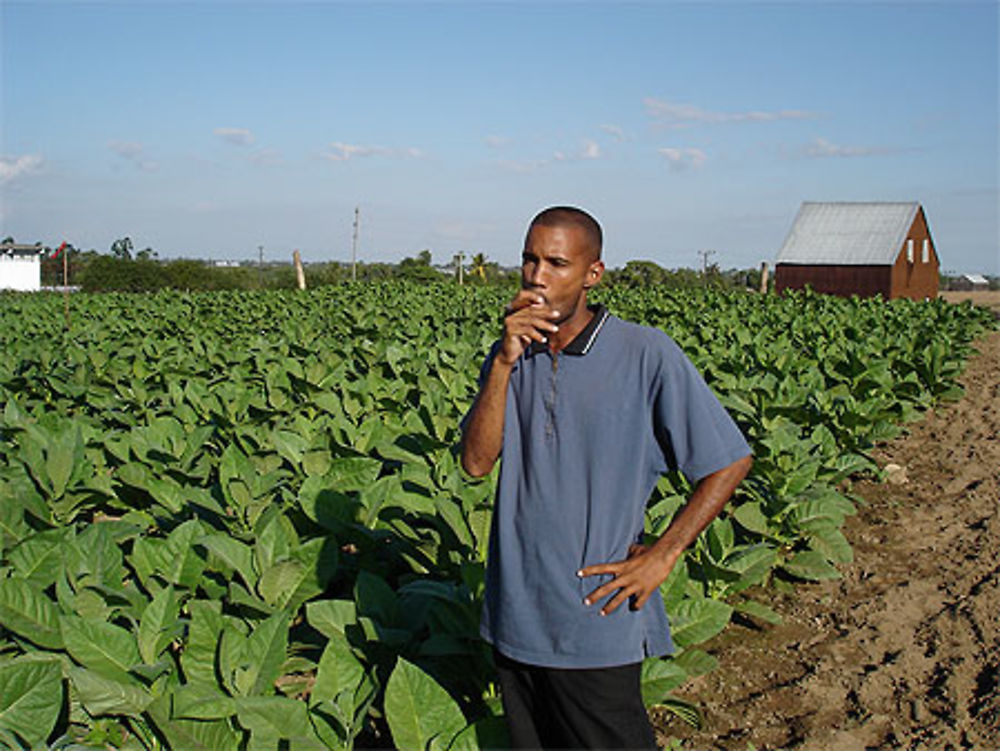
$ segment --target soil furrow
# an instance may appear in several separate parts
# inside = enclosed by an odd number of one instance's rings
[[[696,749],[794,748],[807,750],[1000,748],[1000,511],[1000,331],[981,338],[961,380],[967,392],[959,402],[938,407],[901,437],[875,452],[880,465],[894,463],[905,469],[901,483],[857,482],[851,491],[866,501],[843,530],[854,547],[855,562],[841,566],[842,580],[802,586],[793,593],[777,595],[773,606],[784,616],[783,624],[761,628],[735,623],[707,646],[721,662],[717,670],[686,685],[681,696],[703,707],[705,726],[698,732],[663,714],[655,717],[663,737],[686,737]]]

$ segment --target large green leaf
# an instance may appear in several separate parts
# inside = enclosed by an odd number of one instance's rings
[[[282,611],[271,616],[254,627],[245,642],[241,664],[236,673],[235,682],[241,693],[246,696],[272,693],[286,655],[288,643],[288,628],[289,616]]]
[[[187,637],[180,659],[182,668],[189,682],[206,684],[214,687],[216,683],[217,650],[223,628],[223,621],[220,602],[199,599],[188,602],[187,606],[190,616]]]
[[[834,566],[819,552],[812,550],[797,552],[787,561],[782,566],[787,572],[799,578],[816,581],[840,578],[840,574]]]
[[[237,714],[240,725],[251,732],[251,745],[262,748],[264,744],[273,747],[283,740],[291,741],[291,748],[325,751],[325,747],[313,731],[306,705],[302,702],[283,697],[273,696],[254,696],[236,698]]]
[[[262,573],[258,586],[258,592],[268,604],[294,613],[302,603],[321,593],[336,572],[338,553],[335,540],[331,537],[317,537],[303,544],[291,552],[291,557],[276,563]]]
[[[351,491],[362,490],[372,485],[378,476],[382,466],[380,461],[366,457],[346,457],[334,459],[331,465],[329,476],[333,490],[343,493]]]
[[[405,750],[416,749],[447,749],[452,740],[464,729],[467,724],[461,711],[449,694],[433,678],[418,667],[400,657],[390,677],[386,688],[385,703],[386,716],[396,748]]]
[[[106,622],[65,615],[60,617],[62,636],[66,649],[76,661],[105,677],[128,683],[127,673],[142,661],[135,638],[131,633],[116,625]]]
[[[708,598],[690,598],[681,601],[669,614],[672,638],[677,646],[685,647],[701,643],[722,631],[728,623],[732,613],[732,607],[723,602]]]
[[[315,682],[310,697],[310,705],[335,699],[345,692],[350,692],[352,701],[354,692],[364,677],[364,667],[355,655],[345,636],[335,632],[329,639],[321,657],[317,670]]]
[[[200,684],[184,684],[173,691],[171,716],[175,718],[206,720],[217,720],[233,716],[238,709],[234,698],[225,694],[217,688]]]
[[[60,627],[58,609],[42,591],[25,579],[11,577],[0,581],[0,625],[39,646],[48,649],[63,649],[63,639]]]
[[[298,543],[298,537],[288,517],[283,514],[277,513],[265,518],[257,531],[257,538],[253,550],[256,569],[260,574],[266,571],[275,563],[288,557],[293,549]]]
[[[228,720],[192,720],[171,716],[171,694],[163,694],[149,706],[147,712],[159,730],[166,739],[168,748],[189,751],[234,751],[241,747],[241,734],[235,731]]]
[[[9,561],[19,575],[44,589],[55,582],[63,566],[63,548],[73,536],[73,527],[64,527],[44,531],[28,537],[10,551]]]
[[[144,662],[151,664],[155,662],[163,650],[184,630],[178,618],[179,605],[172,586],[168,586],[157,594],[146,608],[142,615],[137,635],[139,651]]]
[[[0,663],[0,727],[12,732],[29,745],[39,744],[45,741],[52,732],[63,706],[63,690],[60,665],[57,660]]]
[[[165,568],[162,573],[168,581],[176,585],[190,589],[194,589],[198,584],[205,566],[205,561],[198,550],[195,543],[200,540],[203,533],[200,523],[196,519],[192,519],[175,528],[167,538],[166,545],[167,557],[165,563]]]
[[[383,578],[373,573],[363,570],[358,576],[355,588],[355,598],[359,615],[371,618],[383,626],[393,626],[401,621],[402,617],[397,595]]]
[[[69,677],[76,690],[76,696],[91,715],[131,715],[136,716],[142,713],[153,700],[153,696],[135,682],[115,680],[88,669],[73,666],[69,670]]]
[[[45,469],[51,485],[53,499],[61,497],[64,493],[72,477],[75,466],[83,458],[83,444],[80,432],[79,426],[72,428],[66,428],[49,443],[45,463]]]
[[[669,692],[683,684],[689,674],[676,660],[667,659],[651,658],[644,661],[641,670],[641,689],[643,701],[647,707],[662,702]]]
[[[357,622],[357,606],[354,600],[332,600],[320,599],[306,604],[306,618],[309,624],[318,631],[329,638],[333,638],[337,634],[343,635],[347,626]]]

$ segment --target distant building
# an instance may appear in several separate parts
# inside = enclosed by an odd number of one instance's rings
[[[832,203],[804,202],[777,257],[775,285],[777,292],[809,286],[817,292],[842,296],[847,296],[924,299],[937,297],[940,264],[922,207],[916,202],[838,202]]]
[[[41,246],[10,243],[1,243],[0,248],[0,290],[39,291],[41,287],[41,257],[49,250]]]
[[[963,291],[985,291],[989,289],[989,282],[984,276],[976,274],[965,274],[951,281],[950,287],[954,290]]]

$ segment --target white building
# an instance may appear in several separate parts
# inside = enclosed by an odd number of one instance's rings
[[[39,291],[41,286],[40,262],[47,249],[41,246],[8,243],[0,244],[0,290]]]

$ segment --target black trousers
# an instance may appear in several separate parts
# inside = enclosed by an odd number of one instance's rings
[[[503,656],[494,649],[494,659],[498,670],[503,702],[513,749],[657,749],[656,741],[640,693],[641,663],[598,669],[558,669],[527,665]]]

